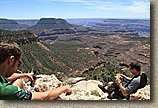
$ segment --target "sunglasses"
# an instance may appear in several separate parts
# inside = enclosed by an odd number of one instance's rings
[[[17,61],[18,59],[19,64],[18,65],[18,67],[23,63],[15,56],[14,56]]]

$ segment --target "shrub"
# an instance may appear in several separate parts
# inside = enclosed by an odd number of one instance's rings
[[[91,93],[91,95],[100,96],[101,96],[97,90],[92,90]]]

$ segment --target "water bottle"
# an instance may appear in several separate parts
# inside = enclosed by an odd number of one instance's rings
[[[116,75],[115,77],[121,80],[120,81],[122,80]]]
[[[116,76],[114,77],[119,78],[121,84],[123,85],[123,83],[122,83],[120,78],[116,75]]]
[[[37,80],[36,79],[37,70],[33,70],[33,74],[34,72],[33,76],[33,80]],[[30,85],[32,88],[35,84],[35,82],[31,81]]]

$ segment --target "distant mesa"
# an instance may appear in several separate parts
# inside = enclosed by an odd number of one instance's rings
[[[11,30],[15,30],[19,28],[20,26],[16,21],[7,19],[0,19],[0,29]]]
[[[14,31],[32,31],[38,34],[40,34],[38,33],[42,30],[51,29],[63,29],[67,28],[76,27],[75,25],[69,24],[66,20],[59,18],[55,19],[57,18],[41,18],[35,25],[31,26],[25,24],[21,24],[23,23],[26,23],[26,21],[23,22],[21,21],[22,22],[18,21],[19,20],[15,21],[17,20],[12,20],[1,18],[0,21],[0,29]],[[36,21],[35,19],[34,23]]]
[[[19,24],[17,22],[13,20],[5,19],[1,18],[3,19],[0,19],[0,24]]]
[[[39,22],[35,25],[29,28],[32,29],[50,29],[61,28],[59,29],[63,28],[67,28],[74,27],[74,25],[68,23],[66,20],[62,19],[58,18],[60,19],[50,18],[41,18]]]

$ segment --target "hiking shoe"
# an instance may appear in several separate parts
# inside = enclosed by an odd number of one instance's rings
[[[114,98],[108,95],[107,98],[110,99],[114,99]]]
[[[100,85],[99,83],[98,87],[105,93],[106,92],[108,92],[108,90],[106,90],[104,85]]]

